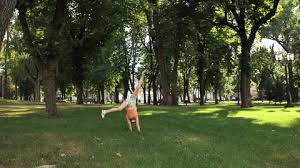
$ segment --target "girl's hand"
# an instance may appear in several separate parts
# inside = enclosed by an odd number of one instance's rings
[[[149,73],[149,71],[147,70],[145,70],[141,73],[144,75],[147,73]]]

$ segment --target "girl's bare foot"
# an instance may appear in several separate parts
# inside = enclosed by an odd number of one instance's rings
[[[102,120],[105,116],[105,110],[103,110],[102,109],[101,114]]]

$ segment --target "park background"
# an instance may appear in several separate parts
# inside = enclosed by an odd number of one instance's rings
[[[35,167],[42,165],[55,165],[55,167],[256,167],[300,167],[300,137],[300,109],[299,102],[300,70],[299,53],[300,49],[299,0],[116,0],[112,1],[108,0],[0,0],[0,7],[0,152],[0,168]],[[110,114],[103,121],[100,117],[101,110],[117,106],[132,93],[143,69],[152,71],[145,78],[138,100],[138,106],[142,129],[141,133],[127,131],[123,112]]]

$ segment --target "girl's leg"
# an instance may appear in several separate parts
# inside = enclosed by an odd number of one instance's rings
[[[130,131],[132,131],[132,127],[131,122],[128,117],[129,116],[126,116],[128,125]]]
[[[102,118],[104,118],[106,114],[113,112],[115,112],[122,111],[128,104],[128,102],[127,101],[123,101],[123,102],[120,106],[116,108],[112,108],[107,110],[102,110],[101,115]]]
[[[140,130],[139,117],[137,115],[136,120],[136,126],[138,131],[140,132],[142,130]]]

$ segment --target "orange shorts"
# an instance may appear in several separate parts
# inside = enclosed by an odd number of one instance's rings
[[[128,107],[127,110],[127,116],[129,120],[135,120],[137,116],[137,111],[135,107]]]

